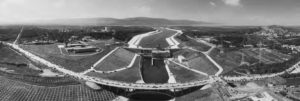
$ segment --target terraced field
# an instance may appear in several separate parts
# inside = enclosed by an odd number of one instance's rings
[[[64,86],[52,87],[36,86],[13,80],[8,79],[3,77],[0,77],[0,95],[1,101],[107,101],[116,98],[116,95],[113,93],[103,89],[98,91],[95,91],[88,88],[83,85],[79,84],[80,85],[74,85]]]
[[[60,44],[53,44],[51,45],[21,45],[20,47],[47,60],[64,67],[75,72],[81,72],[85,70],[90,68],[91,66],[105,55],[111,51],[115,47],[104,47],[104,50],[100,53],[94,55],[88,56],[66,56],[61,54],[59,48],[56,46]]]
[[[176,31],[173,31],[165,29],[161,29],[163,32],[156,34],[146,37],[145,37],[141,40],[139,45],[144,48],[154,48],[158,47],[159,44],[161,46],[159,47],[165,48],[169,46],[169,45],[166,40],[166,38],[170,37],[176,33]]]
[[[97,70],[106,71],[111,71],[117,69],[123,68],[127,66],[131,63],[131,61],[134,57],[135,54],[122,48],[119,48],[111,54],[102,61],[102,62],[95,66],[96,71]]]
[[[176,82],[181,83],[194,81],[199,80],[205,79],[208,77],[204,75],[202,75],[200,74],[189,70],[178,65],[172,62],[171,61],[169,65],[168,65],[170,70],[173,74],[175,77]]]
[[[140,69],[140,63],[141,57],[138,56],[134,63],[132,67],[118,72],[110,73],[105,73],[101,74],[103,73],[90,72],[85,75],[91,76],[103,78],[107,79],[120,81],[133,83],[134,81],[134,83],[139,80],[141,80]]]

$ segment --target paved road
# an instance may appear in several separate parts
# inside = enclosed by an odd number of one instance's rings
[[[159,44],[161,48],[165,48],[169,47],[169,45],[167,41],[166,42],[166,38],[170,37],[178,32],[176,31],[163,28],[159,28],[159,30],[162,32],[154,34],[153,34],[149,36],[145,37],[140,41],[139,46],[143,47],[144,48],[157,48],[158,46]]]

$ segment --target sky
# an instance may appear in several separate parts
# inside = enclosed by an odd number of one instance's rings
[[[144,17],[166,18],[171,19],[184,19],[216,23],[234,25],[274,25],[272,24],[281,25],[300,25],[300,0],[0,0],[0,23],[15,23],[28,22],[38,20],[56,19],[75,18],[109,17],[114,18]]]

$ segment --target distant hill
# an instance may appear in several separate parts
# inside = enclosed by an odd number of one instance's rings
[[[134,18],[117,19],[115,18],[82,18],[64,19],[50,20],[38,21],[31,24],[48,24],[67,25],[109,25],[113,26],[122,25],[128,25],[133,26],[137,25],[141,26],[166,26],[175,25],[186,26],[199,25],[203,25],[212,24],[210,23],[200,21],[184,20],[173,20],[161,18],[156,18],[140,17],[136,17]]]

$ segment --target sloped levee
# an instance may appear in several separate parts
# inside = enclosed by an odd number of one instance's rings
[[[95,66],[96,71],[97,70],[106,71],[110,71],[126,67],[127,66],[130,64],[135,55],[135,54],[122,48],[118,48],[117,50],[112,53],[112,54],[105,58],[102,62]]]

